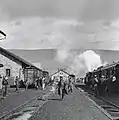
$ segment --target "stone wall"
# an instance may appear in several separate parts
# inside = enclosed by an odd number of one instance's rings
[[[10,69],[9,85],[13,85],[14,84],[14,80],[16,76],[20,76],[21,77],[19,78],[24,80],[24,76],[22,70],[22,66],[13,61],[6,57],[0,54],[0,64],[3,64],[4,66],[5,67],[1,67],[0,70],[0,75],[3,76],[1,77],[6,76],[6,69]]]

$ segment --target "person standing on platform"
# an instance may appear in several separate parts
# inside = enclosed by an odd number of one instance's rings
[[[40,87],[42,90],[42,85],[43,87],[42,82],[42,77],[40,77],[39,81],[40,79],[39,83],[40,81]]]
[[[0,74],[0,89],[2,89],[2,76]]]
[[[27,79],[24,81],[25,85],[25,90],[27,90],[29,85],[28,83],[28,79]]]
[[[70,76],[68,78],[68,92],[74,93],[73,92],[73,83],[71,82],[73,82]]]
[[[103,74],[100,79],[100,84],[101,82],[100,87],[100,95],[104,95],[105,93],[105,76]]]
[[[40,84],[41,80],[41,79],[38,75],[38,77],[36,81],[37,85],[37,89],[40,89],[41,87],[41,82]]]
[[[37,76],[36,83],[36,88],[38,91],[39,87],[39,81],[38,80],[39,78]]]
[[[45,87],[45,75],[42,79],[42,88],[44,91]]]
[[[63,100],[65,92],[65,86],[66,88],[64,81],[63,82],[63,78],[64,77],[60,76],[60,80],[57,85],[58,90],[58,94],[59,94],[61,100]]]
[[[98,82],[99,82],[96,74],[94,77],[94,87],[95,95],[98,96],[99,95]]]
[[[56,90],[56,83],[57,82],[53,81],[51,89],[51,90],[54,94]]]
[[[19,79],[17,75],[15,79],[16,90],[14,91],[18,92],[19,90]]]
[[[8,80],[8,79],[7,75],[5,78],[3,75],[2,88],[3,99],[6,97],[7,93]]]

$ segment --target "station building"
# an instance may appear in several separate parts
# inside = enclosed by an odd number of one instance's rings
[[[64,77],[63,78],[63,80],[67,80],[69,75],[71,75],[62,69],[57,69],[59,70],[51,75],[51,79],[54,80],[59,81],[60,80],[60,76]]]
[[[18,76],[20,80],[24,80],[23,81],[27,79],[29,81],[32,83],[35,82],[35,81],[37,77],[38,76],[42,76],[42,70],[38,68],[29,62],[23,59],[9,51],[0,47],[0,88],[1,88],[2,83],[2,79],[1,79],[3,76],[7,76],[8,77],[8,81],[9,85],[14,85],[14,81],[16,76]]]

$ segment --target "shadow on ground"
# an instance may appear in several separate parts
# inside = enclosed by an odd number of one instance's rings
[[[51,98],[47,100],[52,100],[61,101],[61,99],[59,98]]]

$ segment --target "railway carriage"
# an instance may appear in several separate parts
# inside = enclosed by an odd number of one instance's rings
[[[100,80],[100,88],[102,91],[103,92],[109,92],[109,93],[111,92],[115,92],[119,90],[119,62],[116,63],[109,64],[105,66],[102,66],[98,68],[92,72],[88,72],[86,75],[85,80],[85,84],[89,86],[93,86],[94,82],[93,82],[94,80],[95,74],[98,80],[99,82]]]
[[[90,86],[91,84],[92,72],[88,72],[87,74],[86,72],[85,83],[86,85]]]
[[[117,62],[118,63],[114,63],[106,66],[102,68],[101,72],[105,77],[106,82],[106,86],[108,90],[108,92],[114,92],[118,91],[119,87],[119,63]],[[115,81],[114,79],[115,77]]]

